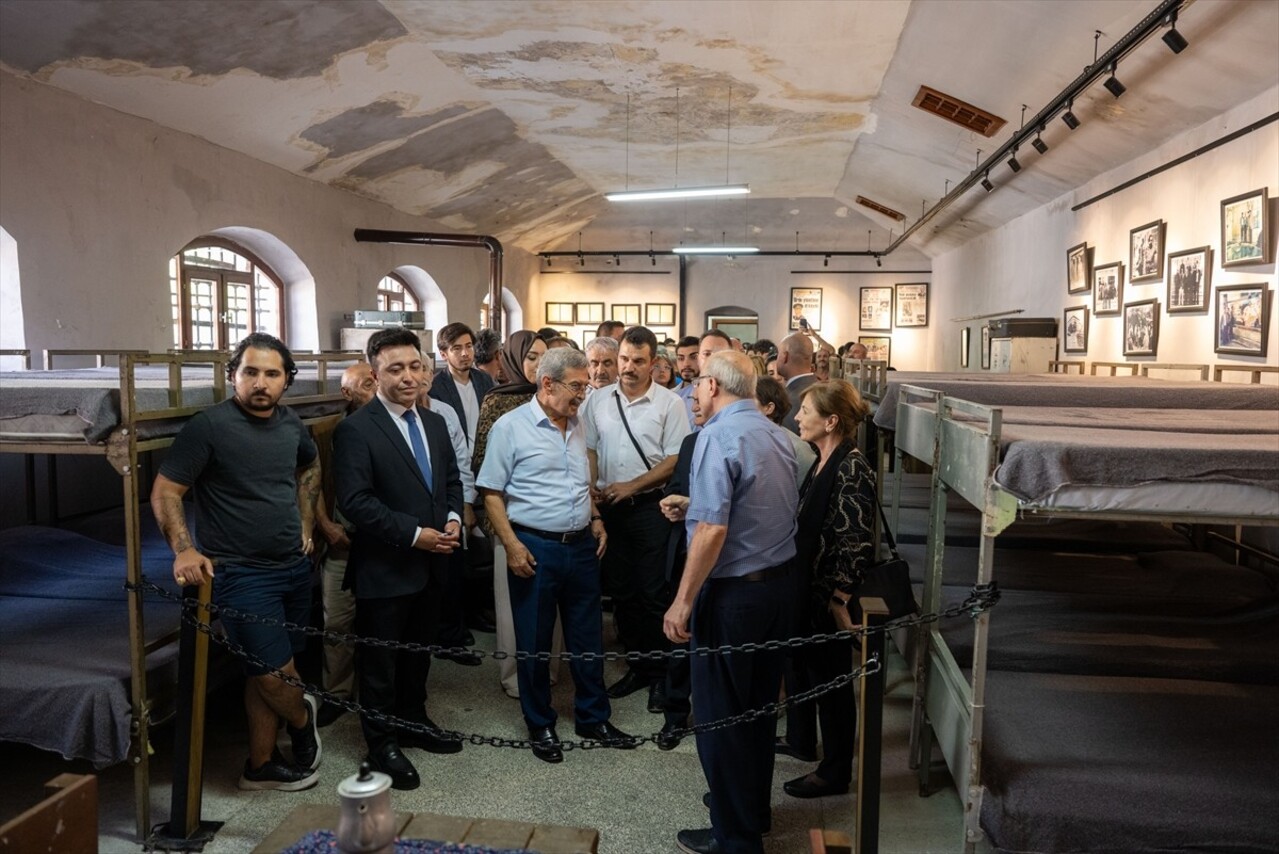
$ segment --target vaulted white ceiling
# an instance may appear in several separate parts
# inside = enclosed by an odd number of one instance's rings
[[[456,232],[487,233],[534,252],[581,246],[601,250],[647,249],[687,242],[747,241],[771,249],[857,250],[883,247],[903,226],[854,203],[859,194],[905,213],[908,222],[974,169],[978,149],[991,153],[1017,128],[1024,103],[1032,116],[1092,62],[1095,30],[1103,52],[1156,6],[1155,0],[476,0],[0,0],[0,66],[321,181],[436,220]],[[1193,0],[1181,12],[1177,26],[1191,46],[1178,56],[1153,38],[1120,65],[1128,92],[1118,101],[1098,85],[1074,104],[1083,125],[1073,133],[1055,121],[1044,132],[1048,154],[1022,153],[1023,172],[996,174],[997,192],[974,191],[910,240],[931,255],[1011,220],[1279,82],[1279,3],[1272,0]],[[748,182],[754,192],[743,200],[610,205],[601,195],[614,189],[715,184]],[[910,106],[921,84],[994,112],[1010,124],[991,140]]]

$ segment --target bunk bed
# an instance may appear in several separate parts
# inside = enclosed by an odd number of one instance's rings
[[[1279,796],[1279,786],[1256,746],[1238,733],[1279,713],[1279,679],[1240,679],[1240,671],[1272,673],[1264,655],[1223,665],[1223,654],[1209,650],[1176,679],[1154,667],[1130,669],[1138,650],[1109,672],[1032,672],[1031,666],[991,668],[1018,654],[1050,665],[1054,656],[1087,656],[1087,650],[1053,648],[1042,633],[1053,630],[1114,640],[1114,619],[1132,621],[1128,634],[1157,633],[1176,639],[1177,607],[1117,601],[1100,572],[1088,591],[1014,592],[998,611],[1019,651],[991,653],[989,612],[976,616],[966,648],[936,627],[921,627],[915,638],[916,705],[912,729],[913,756],[925,785],[934,738],[964,801],[964,843],[970,852],[987,829],[1001,850],[1152,850],[1146,822],[1160,822],[1162,837],[1202,846],[1224,844],[1233,833],[1239,850],[1252,850],[1269,832],[1264,805]],[[1020,517],[1279,526],[1279,399],[1272,390],[1207,383],[1184,384],[1127,377],[1079,383],[1058,374],[1046,382],[928,379],[929,389],[893,381],[884,400],[894,400],[891,422],[881,406],[876,419],[894,429],[899,484],[904,455],[932,465],[922,609],[934,612],[959,593],[944,586],[956,565],[947,536],[948,506],[955,495],[978,513],[978,543],[967,581],[994,582],[997,540]],[[1241,651],[1249,638],[1273,637],[1274,620],[1261,615],[1258,622],[1220,627],[1218,644],[1229,634]],[[1068,623],[1036,628],[1008,614],[1018,603]],[[1083,428],[1069,405],[1053,412],[1042,394],[1086,408],[1097,420]],[[1095,825],[1104,814],[1109,838],[1084,844],[1071,834]],[[1177,388],[1177,409],[1150,407],[1162,398],[1143,387]],[[1195,614],[1227,606],[1205,594],[1181,608]],[[989,404],[1027,401],[1044,406],[994,408]],[[1168,750],[1188,737],[1203,747]],[[983,403],[961,399],[968,390]],[[1197,832],[1186,834],[1189,814]],[[1213,636],[1193,641],[1212,646]]]
[[[32,538],[38,545],[34,555],[55,547],[85,559],[79,566],[98,567],[91,584],[81,574],[59,579],[55,573],[6,572],[2,596],[7,599],[27,597],[14,608],[25,616],[6,629],[27,637],[31,646],[23,651],[44,656],[43,667],[53,668],[57,655],[53,638],[73,630],[67,620],[75,613],[99,613],[100,631],[119,631],[124,618],[112,606],[126,597],[127,651],[119,648],[119,636],[104,642],[103,664],[88,682],[97,686],[104,713],[86,732],[87,744],[67,736],[55,748],[102,764],[119,759],[119,700],[111,694],[110,682],[122,672],[129,678],[127,761],[133,763],[137,834],[145,840],[150,826],[149,742],[156,691],[149,691],[149,674],[164,687],[171,678],[176,608],[145,601],[141,592],[122,592],[123,582],[139,583],[145,567],[172,565],[163,547],[149,549],[143,535],[143,483],[138,464],[147,452],[167,447],[190,416],[227,397],[226,351],[210,351],[146,354],[135,351],[109,351],[120,362],[116,368],[98,361],[94,368],[0,373],[0,453],[93,456],[104,458],[121,478],[123,502],[123,577],[116,576],[121,550],[68,532],[31,530],[5,533],[10,538]],[[328,370],[360,359],[359,353],[294,354],[300,373],[283,400],[319,435],[332,430],[347,406]],[[6,666],[4,675],[24,684],[31,673]],[[126,654],[124,666],[106,661],[113,646]],[[86,591],[84,601],[69,601],[64,594],[72,587]],[[56,355],[85,355],[90,351],[58,351],[46,355],[49,365]],[[147,631],[148,619],[165,620],[159,630]],[[30,695],[18,690],[5,695],[30,701]],[[151,572],[155,581],[169,578],[169,571]],[[83,644],[70,654],[85,655]],[[43,599],[47,608],[33,607]]]

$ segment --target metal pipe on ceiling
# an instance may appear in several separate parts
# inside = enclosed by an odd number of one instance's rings
[[[610,256],[617,256],[734,257],[741,259],[752,257],[794,257],[798,256],[821,257],[866,257],[877,258],[886,253],[879,251],[801,250],[765,250],[732,256],[721,251],[693,252],[677,253],[671,250],[560,250],[539,252],[538,256],[542,258]]]

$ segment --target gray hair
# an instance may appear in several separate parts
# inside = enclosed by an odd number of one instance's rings
[[[483,365],[488,364],[498,357],[501,346],[501,339],[493,329],[484,328],[477,332],[474,342],[474,356],[476,364]]]
[[[619,351],[619,345],[617,340],[611,337],[597,337],[588,342],[585,348],[588,352],[592,349],[598,348],[607,350],[616,356]]]
[[[554,382],[563,382],[567,370],[586,370],[589,365],[588,359],[584,353],[570,347],[563,347],[547,351],[539,360],[536,375],[536,379],[539,386],[543,377],[548,377]]]
[[[755,399],[757,375],[753,365],[745,354],[734,350],[715,352],[701,367],[701,377],[709,376],[714,378],[722,389],[728,394],[741,399]]]

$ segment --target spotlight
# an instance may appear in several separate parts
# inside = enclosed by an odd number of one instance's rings
[[[828,268],[830,259],[831,256],[829,254],[824,257],[823,266]]]
[[[1111,75],[1103,84],[1106,89],[1116,98],[1122,96],[1127,89],[1116,77],[1117,66],[1111,65]]]
[[[1174,54],[1180,54],[1188,45],[1188,41],[1176,30],[1176,13],[1175,9],[1169,18],[1169,22],[1171,29],[1162,37],[1164,42]]]
[[[875,261],[876,259],[876,266],[882,268],[882,257],[878,255],[877,255]]]
[[[1038,134],[1031,144],[1034,149],[1040,154],[1044,154],[1048,151],[1049,147],[1046,143],[1043,142]]]
[[[579,266],[585,267],[584,266],[585,264],[584,257],[580,252],[578,255]]]
[[[1079,120],[1073,112],[1073,101],[1068,103],[1066,111],[1062,114],[1061,118],[1070,130],[1074,130],[1078,128],[1080,124]]]
[[[552,264],[552,259],[548,256],[544,258],[546,268],[551,268]]]
[[[650,254],[650,258],[651,266],[655,266],[656,265],[656,261],[655,257],[656,256],[651,253]]]
[[[989,178],[989,173],[986,173],[981,182],[981,185],[986,192],[992,192],[995,187]]]
[[[1014,152],[1007,162],[1011,170],[1015,173],[1019,172],[1022,168]]]

